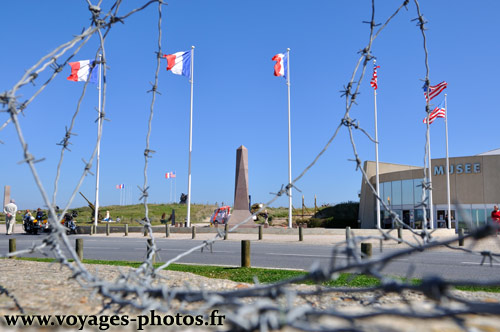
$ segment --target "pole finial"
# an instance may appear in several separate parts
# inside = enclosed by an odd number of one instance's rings
[[[194,47],[196,46],[191,46],[192,49],[196,48]]]
[[[287,48],[288,53],[290,50],[290,48]]]

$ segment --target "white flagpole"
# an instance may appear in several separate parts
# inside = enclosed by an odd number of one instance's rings
[[[176,192],[176,176],[174,179],[174,198],[173,203],[175,203],[177,195]]]
[[[450,184],[449,163],[448,139],[448,126],[447,121],[448,117],[447,98],[447,94],[445,94],[445,122],[446,144],[446,164],[447,186],[447,195],[448,213],[448,217],[447,224],[448,229],[451,229],[451,213]]]
[[[290,55],[289,57],[290,52],[290,48],[287,48],[287,76],[288,98],[288,172],[289,178],[288,180],[290,185],[292,182],[291,156],[291,127],[290,104]],[[289,218],[288,227],[292,229],[292,187],[290,186],[288,190],[289,202]]]
[[[172,179],[170,182],[170,199],[169,201],[171,204],[172,200]]]
[[[95,201],[94,224],[97,227],[98,220],[99,198],[99,181],[100,159],[100,137],[102,137],[101,124],[101,78],[102,74],[101,73],[101,68],[102,56],[103,55],[99,54],[99,69],[98,76],[99,74],[98,85],[98,141],[96,161],[96,182]]]
[[[428,140],[429,145],[428,148],[428,169],[429,167],[428,174],[429,184],[430,188],[429,193],[429,208],[430,214],[429,218],[430,228],[434,229],[433,207],[432,184],[432,176],[431,153],[430,144],[431,146],[430,139],[430,129],[429,127]],[[427,225],[427,222],[423,224]]]
[[[190,82],[191,86],[190,109],[190,116],[189,139],[189,151],[188,174],[188,187],[187,210],[187,222],[186,226],[190,228],[190,215],[191,193],[191,165],[192,143],[192,128],[193,106],[193,98],[194,68],[194,46],[192,46],[191,53],[191,75]]]
[[[374,89],[374,113],[375,135],[375,143],[376,165],[376,188],[377,196],[380,197],[379,169],[379,165],[378,144],[379,144],[378,137],[377,111],[377,89]],[[377,228],[380,229],[381,227],[381,220],[380,201],[376,198],[376,216]],[[373,63],[376,69],[376,61],[374,58]]]

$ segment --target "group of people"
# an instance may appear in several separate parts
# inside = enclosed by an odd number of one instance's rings
[[[16,221],[16,215],[18,211],[18,208],[16,204],[14,199],[11,199],[9,203],[4,206],[4,210],[6,225],[6,235],[10,235],[14,232],[14,228]],[[28,208],[23,216],[23,223],[28,217],[32,220],[36,219],[41,220],[45,218],[44,213],[39,207],[34,218],[29,208]]]

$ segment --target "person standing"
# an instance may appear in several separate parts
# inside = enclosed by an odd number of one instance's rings
[[[15,203],[14,199],[11,199],[9,203],[4,207],[4,212],[6,215],[6,234],[9,235],[13,233],[16,220],[17,206]]]

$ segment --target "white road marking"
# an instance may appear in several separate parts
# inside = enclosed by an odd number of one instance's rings
[[[485,267],[490,267],[491,265],[496,266],[500,266],[500,263],[496,263],[490,264],[489,261],[485,261],[482,265],[487,266]],[[481,265],[480,262],[461,262],[461,264],[468,265],[479,265],[479,266]]]

